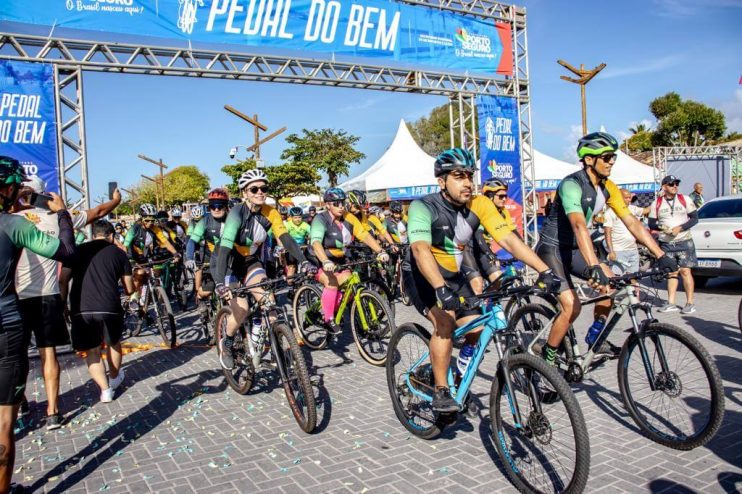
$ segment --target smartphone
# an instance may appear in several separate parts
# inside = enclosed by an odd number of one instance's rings
[[[32,193],[30,197],[30,204],[36,207],[49,210],[48,202],[54,200],[51,196],[43,194]]]

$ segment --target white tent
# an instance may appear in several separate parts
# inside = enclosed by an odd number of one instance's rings
[[[430,156],[420,148],[411,135],[403,118],[400,123],[394,140],[381,157],[369,168],[359,175],[339,185],[344,190],[356,189],[370,191],[394,188],[424,186],[436,184],[433,169],[434,158]]]
[[[535,171],[536,186],[537,190],[555,190],[562,178],[579,170],[580,166],[565,162],[544,154],[535,149],[533,154]]]
[[[641,163],[619,150],[617,153],[617,160],[611,172],[610,178],[613,182],[634,192],[650,192],[654,191],[655,181],[653,167]]]

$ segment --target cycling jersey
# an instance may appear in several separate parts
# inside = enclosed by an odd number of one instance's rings
[[[366,230],[371,233],[376,237],[379,238],[381,234],[387,233],[387,229],[379,218],[375,215],[371,215],[366,211],[361,211],[360,216],[354,215],[361,223]]]
[[[156,225],[152,225],[149,229],[144,228],[140,223],[135,223],[129,230],[124,241],[124,247],[128,250],[131,257],[137,262],[143,262],[157,253],[157,250],[166,249],[169,240],[166,232]]]
[[[191,219],[188,224],[186,228],[186,237],[190,237],[193,231],[193,230],[200,221],[200,220]]]
[[[177,221],[171,221],[167,222],[167,227],[175,238],[171,241],[178,241],[184,243],[188,227],[184,221],[181,220]]]
[[[258,211],[253,211],[247,204],[240,204],[231,209],[226,220],[217,251],[215,275],[218,283],[226,279],[228,268],[238,275],[244,275],[247,268],[256,262],[261,246],[267,241],[270,229],[273,235],[280,240],[284,248],[296,259],[302,262],[306,260],[297,245],[287,232],[279,212],[273,207],[266,205],[261,205]]]
[[[407,243],[407,226],[404,219],[396,220],[391,217],[385,219],[385,225],[386,229],[392,238],[395,243]]]
[[[346,255],[347,248],[356,238],[361,241],[365,239],[369,232],[355,215],[348,212],[339,220],[334,220],[329,211],[324,211],[315,216],[311,225],[310,238],[310,244],[320,242],[329,260],[336,261],[342,260]]]
[[[627,207],[617,186],[610,180],[601,181],[597,187],[592,184],[586,170],[584,169],[567,176],[559,183],[556,196],[549,214],[540,232],[540,244],[575,249],[577,248],[576,238],[570,222],[567,215],[571,213],[580,213],[584,215],[587,224],[589,225],[595,212],[599,211],[607,204],[619,218],[623,218],[631,214]]]
[[[306,245],[310,234],[311,227],[307,222],[303,222],[297,225],[291,220],[286,220],[284,224],[289,234],[294,240],[298,245]]]
[[[423,241],[431,245],[431,250],[438,264],[444,278],[451,278],[459,272],[462,263],[464,250],[474,233],[481,224],[496,241],[500,241],[512,231],[492,202],[483,196],[474,197],[469,203],[463,206],[455,206],[444,198],[442,193],[434,193],[412,202],[409,211],[408,235],[410,244],[419,241]]]
[[[196,246],[203,240],[205,244],[203,256],[203,262],[209,262],[211,255],[219,244],[220,238],[223,232],[226,218],[222,218],[222,222],[208,213],[197,223],[190,234],[186,252],[186,259],[193,260]]]

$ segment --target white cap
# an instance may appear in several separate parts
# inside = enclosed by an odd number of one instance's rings
[[[46,189],[46,181],[35,175],[28,178],[28,181],[25,182],[24,185],[32,189],[36,194],[42,194]]]

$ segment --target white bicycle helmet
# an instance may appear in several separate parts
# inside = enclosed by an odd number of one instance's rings
[[[203,215],[203,208],[200,206],[195,206],[191,208],[191,217],[194,219],[200,219]]]
[[[178,217],[182,217],[183,214],[181,208],[178,206],[173,206],[170,211],[171,216],[174,218]]]
[[[143,203],[139,208],[139,210],[140,216],[145,217],[155,217],[157,214],[157,210],[156,208],[153,204],[149,203]]]
[[[252,169],[243,173],[240,177],[238,181],[238,186],[241,191],[252,183],[258,181],[263,181],[268,183],[268,177],[262,170],[258,169]]]

